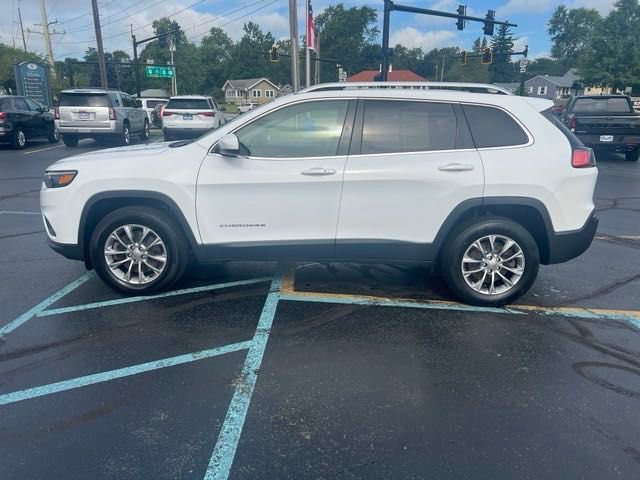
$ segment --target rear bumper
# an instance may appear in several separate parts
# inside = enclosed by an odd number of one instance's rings
[[[108,124],[97,126],[91,126],[67,125],[63,124],[58,120],[56,120],[56,126],[60,134],[73,134],[82,137],[82,136],[107,135],[119,133],[121,129],[118,125],[116,120],[110,120]]]
[[[600,140],[601,135],[585,134],[575,134],[586,146],[593,148],[597,148],[601,150],[622,151],[637,149],[640,145],[640,136],[613,135],[613,140],[608,142],[604,142]]]
[[[69,259],[76,260],[84,260],[82,251],[81,247],[77,244],[64,244],[53,241],[52,239],[48,237],[47,241],[50,247],[56,252],[65,257]]]
[[[549,255],[548,264],[561,263],[570,260],[579,256],[589,248],[597,230],[598,219],[593,211],[584,226],[580,229],[571,232],[553,233],[549,235]]]

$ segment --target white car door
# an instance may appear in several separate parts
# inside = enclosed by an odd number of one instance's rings
[[[273,256],[292,256],[329,257],[333,256],[342,180],[355,109],[355,102],[348,99],[329,99],[298,102],[270,111],[235,130],[241,146],[241,155],[234,157],[210,152],[202,165],[198,178],[196,207],[198,223],[203,243],[213,246],[212,255],[219,258],[247,258],[252,247],[273,246]],[[264,258],[266,251],[262,248],[255,253],[260,258]],[[217,249],[227,247],[250,247],[246,249]]]
[[[441,225],[456,206],[468,199],[482,197],[484,183],[483,168],[480,156],[474,147],[465,121],[459,117],[460,107],[454,104],[412,100],[374,99],[360,101],[351,153],[345,171],[336,243],[336,256],[350,258],[417,260],[429,260],[433,250],[431,246]]]

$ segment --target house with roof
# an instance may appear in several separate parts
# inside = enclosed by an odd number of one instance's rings
[[[264,78],[243,79],[233,80],[227,80],[222,88],[224,92],[226,103],[242,104],[251,103],[256,103],[261,104],[270,101],[276,97],[280,88],[268,79]]]
[[[538,75],[530,79],[525,82],[525,90],[529,96],[545,98],[556,101],[568,100],[571,95],[589,95],[610,94],[613,90],[608,87],[584,86],[576,68],[572,68],[562,76]]]
[[[387,76],[388,81],[403,82],[426,82],[427,79],[408,69],[399,69],[395,70],[390,66]],[[364,70],[348,77],[346,81],[349,82],[370,82],[374,81],[376,76],[380,74],[380,70]]]

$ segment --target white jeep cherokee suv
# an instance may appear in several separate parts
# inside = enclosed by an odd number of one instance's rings
[[[582,254],[592,242],[597,226],[592,199],[597,177],[594,155],[549,113],[550,101],[508,95],[445,90],[394,88],[349,88],[339,85],[321,85],[270,102],[193,141],[182,141],[97,151],[64,159],[47,168],[41,192],[41,211],[51,247],[68,258],[82,260],[114,288],[129,293],[146,293],[168,288],[181,277],[191,257],[201,263],[235,260],[273,260],[278,259],[371,262],[418,262],[437,267],[453,293],[465,302],[481,305],[506,305],[530,288],[541,264],[560,263]]]

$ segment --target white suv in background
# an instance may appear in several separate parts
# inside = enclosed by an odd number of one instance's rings
[[[168,288],[180,278],[191,258],[203,263],[236,260],[273,260],[277,259],[372,262],[416,262],[437,267],[455,296],[471,304],[494,306],[509,303],[527,291],[536,278],[539,265],[564,262],[585,252],[597,229],[593,198],[597,175],[594,154],[550,113],[551,101],[516,96],[446,90],[381,89],[379,83],[363,89],[346,89],[339,84],[320,86],[280,98],[247,113],[193,142],[177,142],[95,152],[61,160],[47,169],[41,195],[41,211],[51,247],[69,258],[82,260],[114,288],[134,295]]]
[[[162,118],[162,127],[165,141],[181,137],[195,137],[219,127],[223,123],[221,111],[215,101],[212,97],[191,95],[193,96],[177,96],[171,97],[169,101],[163,109]]]

